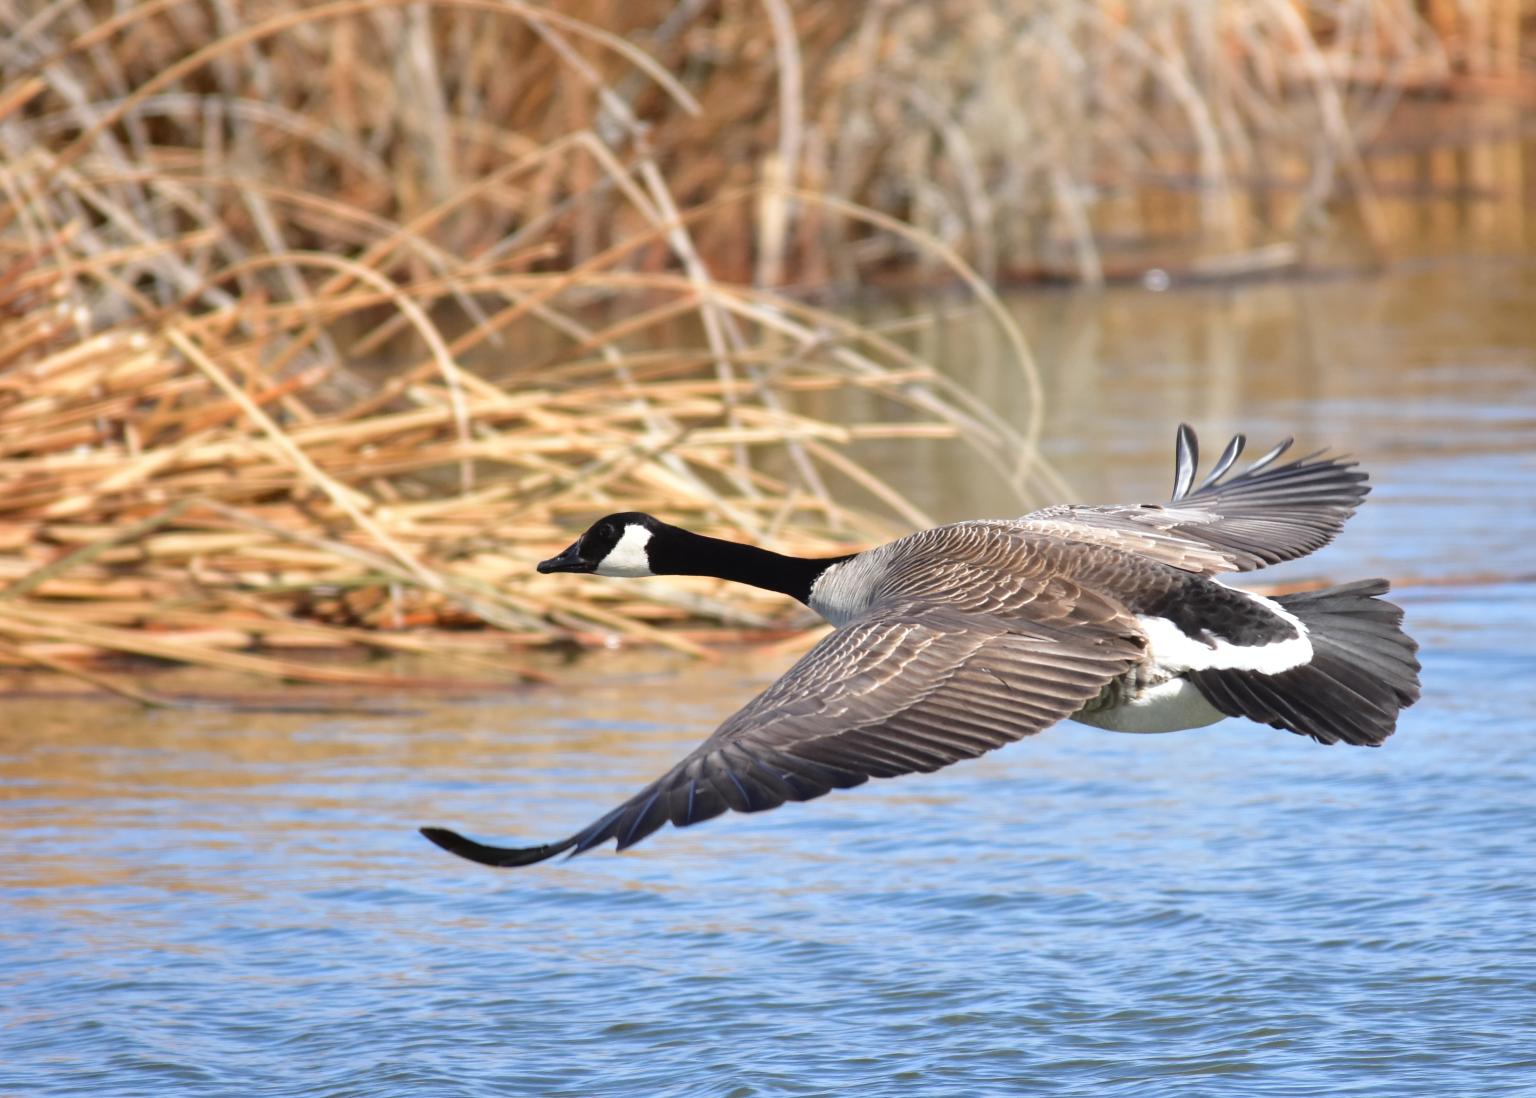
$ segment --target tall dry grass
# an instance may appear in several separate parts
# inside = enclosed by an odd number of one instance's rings
[[[343,646],[459,655],[506,669],[508,643],[622,635],[699,653],[698,636],[665,625],[765,626],[786,621],[777,600],[717,596],[711,583],[672,579],[612,586],[533,576],[532,565],[604,510],[648,508],[690,525],[817,553],[863,543],[927,517],[848,455],[858,439],[959,434],[1024,494],[1036,423],[1005,424],[881,331],[716,273],[701,236],[742,209],[769,220],[793,191],[728,187],[685,205],[687,166],[659,161],[638,100],[697,114],[697,100],[649,54],[594,23],[517,3],[397,4],[351,0],[323,5],[147,3],[106,19],[89,4],[57,3],[7,27],[0,115],[5,202],[0,227],[0,659],[56,667],[85,654],[128,653],[329,682],[373,682],[371,672],[294,657],[293,649]],[[941,244],[868,210],[807,195],[803,203],[905,240],[969,281],[1015,350],[1024,384],[1035,382],[1022,335],[979,279]],[[830,424],[797,412],[803,393],[857,393],[867,421]],[[458,631],[488,621],[496,635]]]
[[[1409,0],[1107,2],[956,0],[846,5],[766,0],[561,0],[154,0],[128,5],[59,0],[0,9],[0,661],[55,665],[87,653],[124,652],[330,681],[369,681],[369,672],[293,657],[294,648],[347,645],[499,658],[506,642],[620,633],[697,652],[684,624],[782,622],[778,603],[668,579],[633,585],[530,583],[530,565],[603,509],[650,508],[695,525],[815,552],[862,542],[927,518],[849,456],[857,439],[955,433],[976,449],[978,466],[1037,496],[1051,473],[1032,458],[1040,421],[1005,423],[911,354],[902,339],[808,304],[795,288],[853,284],[900,269],[965,284],[1015,353],[1023,386],[1039,391],[1023,337],[986,287],[986,275],[1066,270],[1089,282],[1103,276],[1105,232],[1156,228],[1148,189],[1190,193],[1200,248],[1218,255],[1296,237],[1341,204],[1371,222],[1360,150],[1403,91],[1445,81],[1458,32],[1430,24]],[[806,392],[855,392],[868,421],[832,424],[797,412]],[[1291,203],[1254,201],[1250,186],[1301,164]],[[1509,35],[1503,14],[1483,20],[1498,45]],[[481,621],[502,627],[493,637],[454,630]],[[1454,10],[1504,13],[1497,1]]]
[[[850,202],[897,218],[954,248],[986,275],[1049,273],[1096,279],[1117,239],[1192,231],[1200,254],[1302,239],[1333,212],[1373,224],[1369,183],[1358,162],[1404,95],[1519,77],[1536,15],[1516,0],[1094,0],[898,0],[869,4],[815,4],[785,0],[338,0],[309,6],[288,0],[158,0],[125,6],[63,0],[1,12],[8,152],[43,143],[69,164],[84,156],[187,176],[225,171],[403,223],[447,205],[421,232],[449,251],[498,248],[504,257],[534,238],[550,248],[543,261],[579,264],[653,223],[612,174],[620,168],[648,191],[641,160],[664,176],[669,208],[697,210],[691,244],[717,277],[756,284],[854,282],[882,258],[903,266],[912,255],[898,240],[835,206]],[[245,210],[228,229],[263,246],[361,244],[368,232],[320,204],[297,220]],[[667,264],[671,248],[659,239],[630,258],[632,266]],[[825,196],[835,204],[790,200],[795,189]],[[214,209],[232,202],[187,182]]]

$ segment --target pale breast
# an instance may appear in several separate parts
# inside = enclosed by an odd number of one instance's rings
[[[1187,679],[1175,677],[1123,697],[1120,704],[1097,708],[1087,707],[1072,716],[1071,720],[1112,731],[1131,733],[1162,733],[1207,726],[1223,719],[1225,715],[1212,706],[1196,686]]]

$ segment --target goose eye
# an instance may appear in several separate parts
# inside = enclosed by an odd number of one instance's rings
[[[604,522],[599,524],[594,532],[600,540],[617,540],[617,532],[613,524]]]

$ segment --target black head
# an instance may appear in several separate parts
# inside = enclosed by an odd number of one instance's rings
[[[630,577],[659,574],[650,557],[650,545],[655,535],[673,529],[648,514],[636,512],[611,514],[595,522],[577,541],[556,557],[540,562],[536,569],[541,573],[568,572]]]
[[[817,578],[830,566],[849,559],[845,556],[812,559],[786,556],[761,548],[693,533],[639,512],[615,513],[595,522],[577,541],[559,555],[537,565],[540,573],[571,572],[626,577],[661,575],[711,576],[783,593],[807,603]]]

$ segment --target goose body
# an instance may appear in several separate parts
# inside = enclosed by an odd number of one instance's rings
[[[1418,698],[1416,649],[1380,579],[1270,599],[1227,586],[1214,577],[1303,556],[1330,542],[1369,490],[1353,462],[1315,455],[1277,466],[1287,440],[1235,477],[1223,479],[1244,447],[1235,437],[1198,488],[1196,436],[1180,426],[1173,497],[1165,504],[1096,507],[1055,506],[1012,520],[977,520],[935,527],[847,557],[807,559],[698,535],[636,512],[608,516],[540,569],[617,576],[707,574],[781,592],[805,603],[837,628],[677,765],[631,799],[564,841],[525,848],[490,847],[441,828],[422,829],[434,843],[471,860],[498,866],[528,865],[565,851],[580,853],[613,838],[622,850],[669,822],[681,827],[732,810],[759,811],[882,777],[932,770],[1035,733],[1065,718],[1120,732],[1168,732],[1243,716],[1325,742],[1377,746],[1394,731],[1397,712]]]

